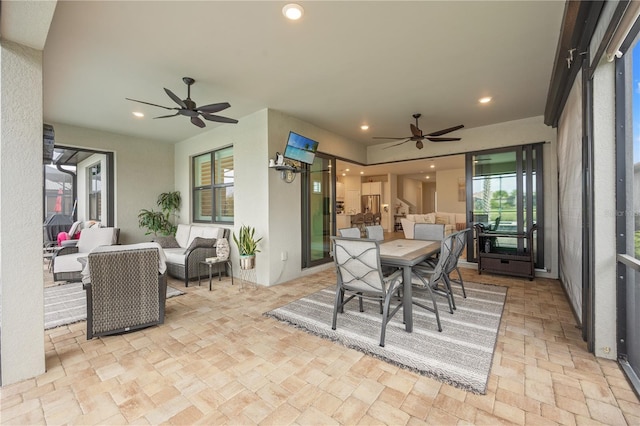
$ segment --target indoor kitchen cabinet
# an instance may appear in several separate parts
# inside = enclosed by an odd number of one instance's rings
[[[382,193],[382,189],[381,191],[382,186],[382,182],[364,182],[366,183],[362,183],[362,195],[381,195]]]

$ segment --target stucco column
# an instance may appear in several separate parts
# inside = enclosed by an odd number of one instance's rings
[[[43,199],[42,165],[43,143],[43,106],[42,51],[37,50],[3,40],[0,44],[0,298],[1,309],[0,364],[1,384],[6,385],[42,374],[45,370],[43,288],[43,260],[42,255],[43,233],[42,207]]]

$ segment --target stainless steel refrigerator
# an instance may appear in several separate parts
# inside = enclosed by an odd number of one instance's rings
[[[361,213],[380,213],[381,206],[380,201],[380,195],[362,195],[361,198]]]

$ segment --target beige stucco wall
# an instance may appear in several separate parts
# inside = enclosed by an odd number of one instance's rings
[[[366,156],[366,149],[339,136],[281,112],[265,109],[239,119],[239,123],[235,125],[222,125],[175,144],[175,188],[183,193],[183,206],[180,219],[181,223],[189,223],[192,217],[190,187],[191,157],[233,144],[234,151],[235,182],[234,186],[235,220],[233,225],[223,225],[237,231],[242,224],[256,227],[256,235],[264,238],[259,247],[261,251],[256,257],[256,280],[261,285],[271,285],[281,283],[299,276],[303,273],[301,266],[301,212],[300,208],[301,184],[300,174],[292,183],[285,183],[280,177],[280,172],[268,167],[269,159],[274,158],[276,152],[283,152],[289,132],[293,131],[320,142],[317,150],[363,162]],[[231,242],[232,255],[236,276],[239,270],[237,246]],[[287,259],[281,260],[283,253]]]
[[[56,145],[84,148],[114,152],[115,182],[115,212],[114,225],[120,228],[120,243],[125,244],[147,241],[152,237],[145,235],[145,231],[138,227],[137,214],[142,209],[158,209],[156,202],[158,194],[174,190],[173,145],[161,142],[58,123],[48,123],[54,126]]]
[[[45,371],[43,293],[44,289],[42,270],[42,244],[43,240],[42,215],[43,194],[42,175],[43,130],[42,115],[42,52],[3,40],[0,44],[0,171],[0,296],[2,329],[0,347],[0,367],[2,386],[38,375]]]

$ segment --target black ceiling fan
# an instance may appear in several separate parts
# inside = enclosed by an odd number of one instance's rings
[[[423,148],[423,140],[426,139],[433,142],[459,141],[462,138],[439,137],[443,135],[454,131],[463,128],[465,125],[460,125],[425,134],[418,128],[418,120],[421,116],[421,113],[417,113],[412,115],[415,120],[415,125],[410,123],[410,129],[413,136],[401,137],[375,137],[372,139],[382,139],[401,140],[403,141],[383,148],[384,149],[394,147],[410,141],[416,141],[416,148],[421,149]]]
[[[190,117],[193,124],[201,128],[205,128],[205,123],[198,117],[200,116],[205,119],[211,121],[236,124],[238,120],[213,114],[230,107],[230,104],[227,102],[211,104],[197,107],[195,102],[190,99],[190,87],[196,81],[192,78],[188,77],[183,77],[183,81],[188,87],[187,99],[182,100],[170,90],[164,87],[166,94],[180,107],[168,107],[134,99],[126,98],[128,100],[162,108],[169,110],[173,110],[177,111],[176,113],[157,117],[153,119],[173,117],[181,115]]]

